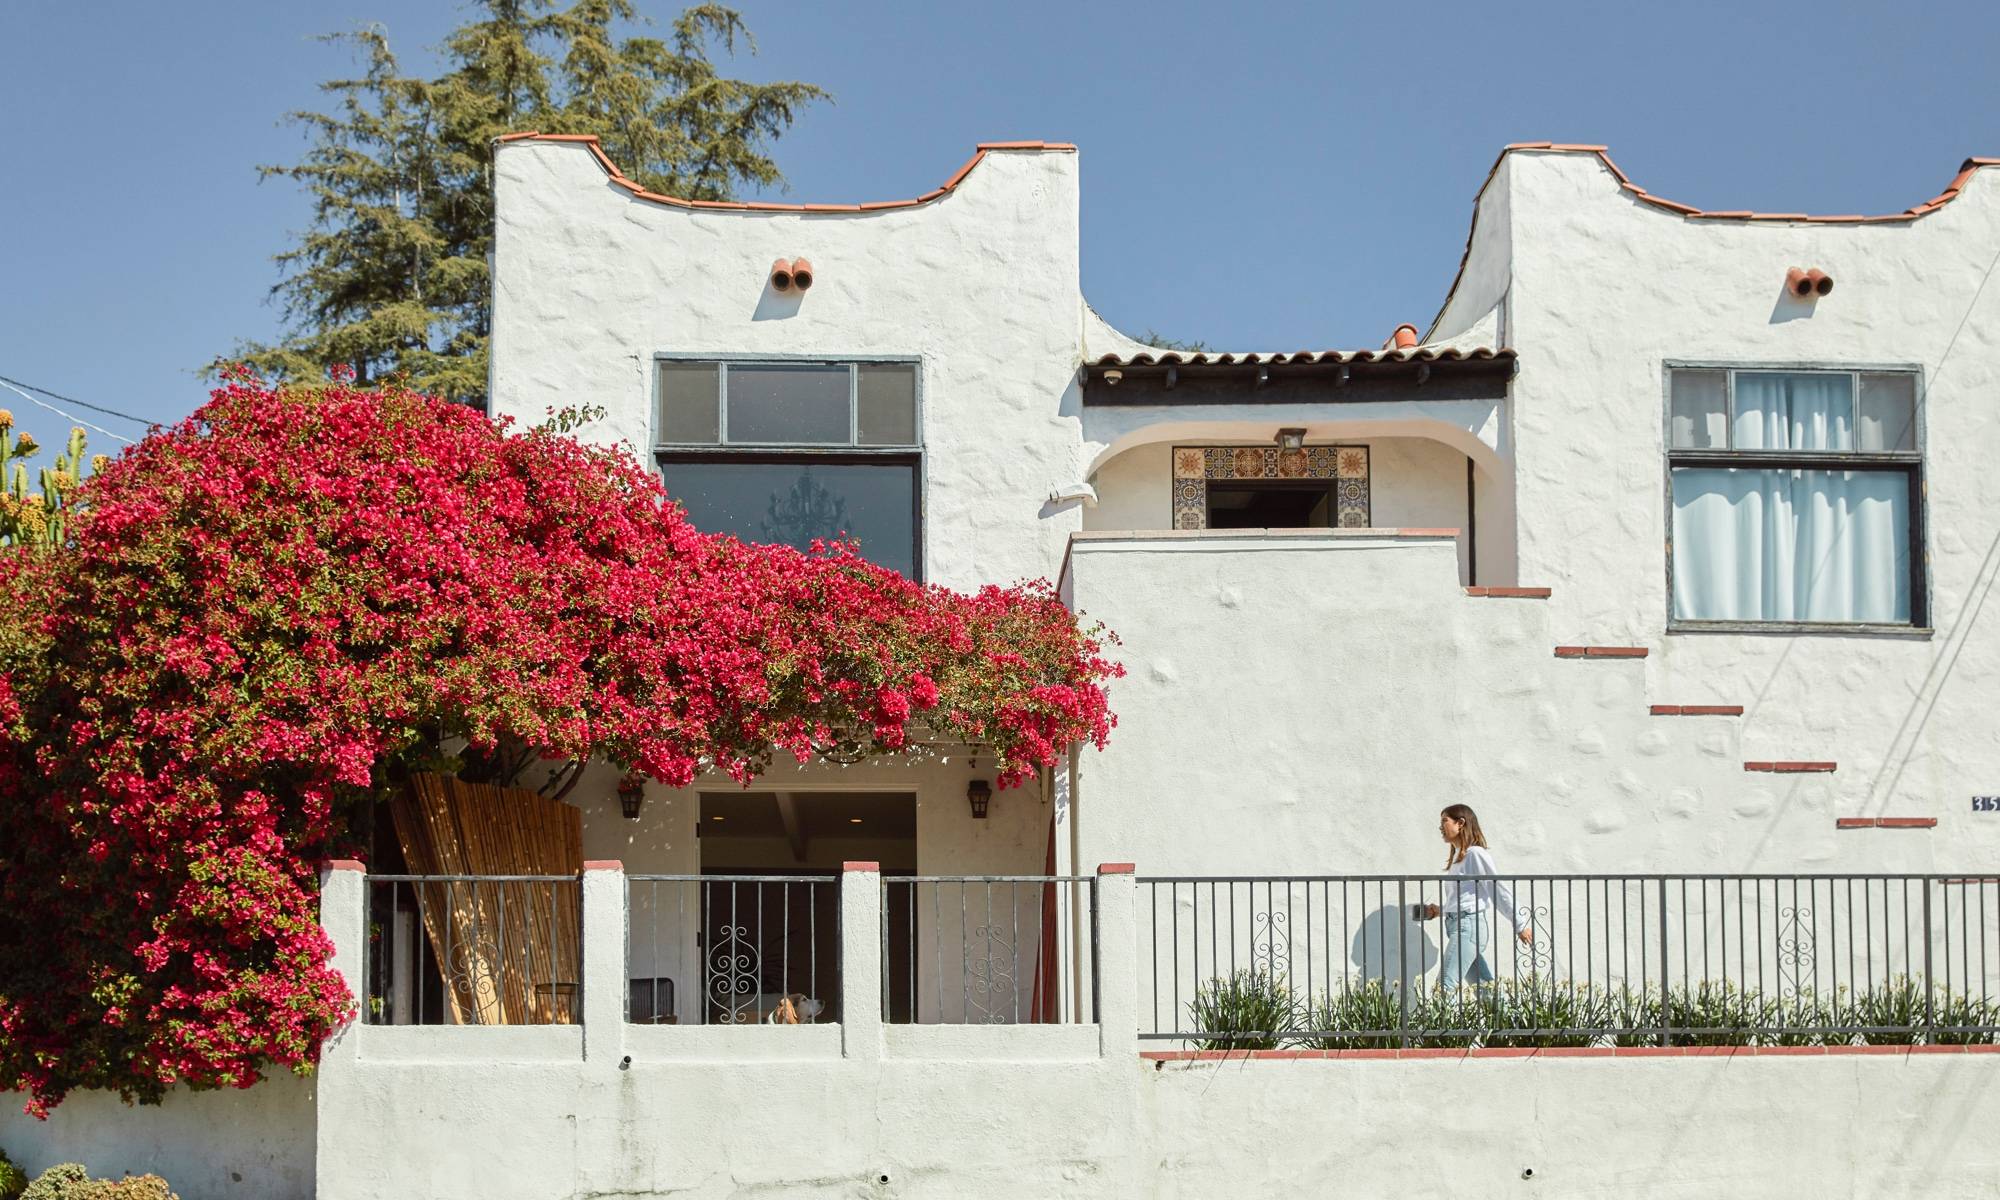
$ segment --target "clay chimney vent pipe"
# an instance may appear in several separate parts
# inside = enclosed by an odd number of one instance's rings
[[[804,258],[800,258],[793,261],[791,268],[792,279],[795,286],[802,292],[811,288],[813,284],[813,271],[812,264]]]
[[[1402,350],[1410,349],[1418,344],[1418,332],[1415,326],[1405,323],[1397,327],[1392,336],[1391,342],[1395,350]]]
[[[1813,285],[1805,268],[1793,267],[1787,271],[1785,287],[1788,293],[1801,298],[1809,298],[1814,294]]]
[[[1834,280],[1822,270],[1818,268],[1813,268],[1807,272],[1806,277],[1814,292],[1820,296],[1828,295],[1833,289]]]
[[[790,261],[781,258],[775,261],[770,272],[770,282],[772,287],[779,292],[787,292],[794,286],[795,276]]]

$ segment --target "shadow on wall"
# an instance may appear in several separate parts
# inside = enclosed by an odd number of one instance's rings
[[[753,321],[786,319],[795,316],[800,311],[804,293],[795,288],[781,292],[767,279],[753,314]]]
[[[1353,935],[1349,949],[1350,961],[1358,967],[1363,980],[1396,980],[1396,987],[1411,987],[1427,970],[1439,964],[1441,954],[1423,925],[1411,919],[1404,907],[1386,905],[1366,915]]]

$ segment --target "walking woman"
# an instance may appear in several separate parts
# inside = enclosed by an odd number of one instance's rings
[[[1517,910],[1510,890],[1498,879],[1496,867],[1475,812],[1465,804],[1453,804],[1442,810],[1438,830],[1449,848],[1445,875],[1466,877],[1470,882],[1446,881],[1442,886],[1442,904],[1423,905],[1425,918],[1443,917],[1442,956],[1440,989],[1453,994],[1466,984],[1478,985],[1495,979],[1484,952],[1492,924],[1492,911],[1497,904],[1522,944],[1532,943],[1532,927]]]

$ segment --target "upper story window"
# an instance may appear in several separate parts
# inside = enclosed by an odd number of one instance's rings
[[[1673,621],[1683,627],[1735,623],[1922,626],[1927,620],[1922,568],[1920,415],[1916,372],[1671,367],[1669,374],[1668,453],[1672,509],[1669,560]]]
[[[696,527],[759,542],[782,543],[805,549],[814,539],[851,538],[866,558],[916,579],[920,576],[921,542],[918,364],[912,361],[822,362],[663,359],[657,363],[656,451],[668,491],[683,504]]]

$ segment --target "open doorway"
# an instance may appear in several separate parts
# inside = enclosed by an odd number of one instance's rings
[[[1258,480],[1254,481],[1211,481],[1207,489],[1207,527],[1213,529],[1236,529],[1325,528],[1335,526],[1336,506],[1333,480]]]
[[[865,791],[809,792],[725,792],[702,792],[698,830],[701,883],[695,942],[702,969],[696,1019],[706,1024],[757,1021],[835,1022],[841,1020],[839,992],[840,931],[839,878],[844,861],[878,861],[884,875],[913,875],[916,869],[916,806],[914,793]],[[890,954],[891,997],[909,990],[895,987],[897,964],[908,957]],[[890,945],[907,943],[909,930],[897,930],[891,917]]]

